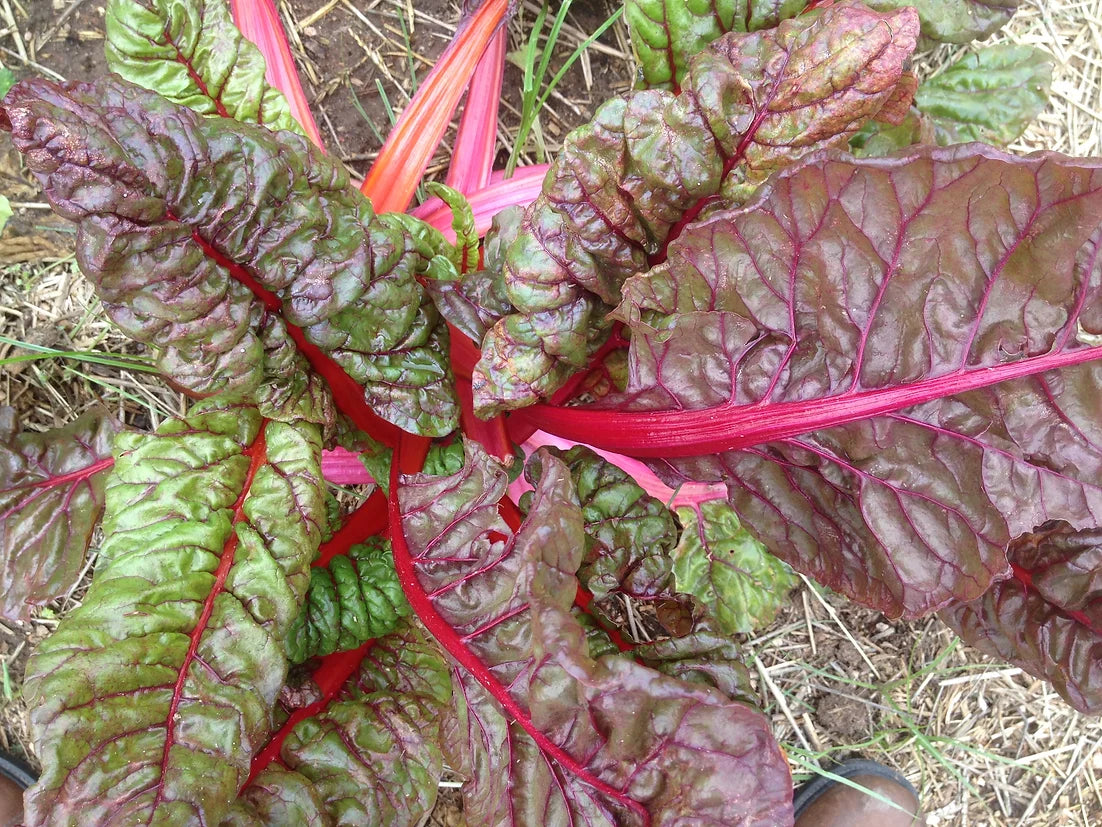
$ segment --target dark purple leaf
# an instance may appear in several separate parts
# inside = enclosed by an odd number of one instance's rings
[[[1009,661],[1050,682],[1073,707],[1089,714],[1102,714],[1102,529],[1076,531],[1065,523],[1051,523],[1015,540],[1008,551],[1013,577],[997,583],[977,601],[953,605],[941,611],[941,617],[968,642],[987,653]]]
[[[95,527],[102,513],[104,482],[112,467],[111,447],[120,425],[104,411],[89,412],[68,426],[43,433],[25,432],[16,435],[13,409],[0,407],[0,616],[12,620],[28,620],[31,608],[64,594],[76,584]]]
[[[1087,528],[1102,521],[1102,293],[1102,164],[1050,155],[1021,159],[973,144],[959,149],[918,149],[907,157],[862,161],[818,158],[778,177],[746,208],[719,213],[687,230],[673,247],[667,264],[626,283],[620,314],[634,324],[632,383],[626,396],[606,404],[638,413],[544,408],[522,412],[535,426],[609,450],[659,458],[668,480],[726,481],[739,517],[782,560],[852,598],[893,615],[921,615],[955,600],[975,600],[1007,569],[1005,551],[1010,539],[1054,518]]]
[[[504,279],[507,295],[516,311],[497,322],[483,340],[482,357],[473,374],[475,406],[481,416],[532,404],[561,387],[608,335],[607,311],[619,301],[623,281],[663,257],[669,237],[717,199],[740,199],[768,175],[819,148],[842,145],[894,95],[918,36],[918,19],[911,9],[880,15],[855,2],[842,2],[817,15],[786,21],[776,28],[752,34],[727,34],[694,59],[680,95],[651,89],[605,103],[590,123],[571,134],[545,180],[543,194],[526,210],[517,239],[505,250]]]
[[[514,536],[497,511],[508,482],[506,471],[469,442],[465,469],[450,477],[413,476],[392,487],[391,513],[401,512],[402,532],[392,538],[396,564],[412,607],[453,660],[455,720],[447,742],[449,764],[469,777],[464,787],[466,819],[474,824],[538,825],[580,822],[604,825],[740,824],[776,827],[792,823],[789,770],[761,713],[704,684],[680,681],[618,656],[589,658],[584,629],[571,615],[584,548],[583,520],[566,467],[547,453],[541,456],[542,473],[529,516]]]

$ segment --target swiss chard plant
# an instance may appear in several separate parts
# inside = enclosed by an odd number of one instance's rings
[[[938,613],[969,642],[1044,677],[1078,710],[1102,712],[1102,163],[1047,153],[1023,157],[967,140],[1012,141],[1043,105],[1051,66],[1036,50],[992,46],[920,84],[909,65],[921,37],[966,43],[1005,24],[1017,2],[785,2],[629,0],[624,8],[640,68],[638,89],[604,104],[551,164],[504,178],[491,168],[508,2],[488,0],[470,10],[362,183],[323,151],[270,0],[108,0],[108,76],[89,83],[19,82],[2,101],[0,119],[55,211],[77,224],[77,260],[116,327],[149,347],[164,378],[196,400],[188,414],[142,434],[94,413],[53,434],[19,433],[10,413],[1,420],[0,613],[19,620],[73,586],[90,543],[99,546],[91,588],[30,660],[25,687],[44,773],[26,797],[26,824],[417,825],[432,808],[445,766],[461,776],[468,824],[781,825],[792,823],[790,768],[760,709],[734,637],[771,617],[797,571],[893,618]],[[446,185],[410,214],[404,212],[467,82],[471,85]],[[338,505],[325,482],[371,484],[358,506]]]

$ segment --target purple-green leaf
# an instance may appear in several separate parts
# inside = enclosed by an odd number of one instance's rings
[[[775,26],[782,20],[793,17],[803,11],[809,0],[772,0],[768,2],[749,0],[627,0],[624,5],[624,14],[630,33],[633,52],[640,70],[640,86],[651,88],[675,88],[679,86],[692,58],[720,36],[729,32],[755,31]]]
[[[82,603],[39,648],[28,665],[25,693],[44,771],[25,797],[27,826],[71,824],[218,824],[249,774],[251,755],[264,743],[272,727],[272,710],[288,669],[282,643],[303,599],[325,512],[320,466],[320,435],[317,426],[266,421],[252,408],[204,403],[185,419],[169,420],[154,434],[121,433],[116,439],[116,467],[106,487],[105,537],[93,582]]]
[[[910,9],[881,16],[854,2],[843,2],[811,17],[786,21],[777,28],[753,34],[727,34],[695,59],[680,95],[651,89],[605,103],[588,125],[572,133],[545,180],[543,194],[526,210],[517,239],[506,249],[503,276],[508,298],[517,311],[498,321],[487,334],[472,379],[476,409],[482,416],[531,404],[559,388],[573,372],[585,366],[588,355],[607,335],[606,312],[619,301],[622,282],[663,257],[667,241],[679,223],[695,217],[718,196],[741,198],[746,189],[772,172],[819,148],[843,144],[892,97],[918,37],[918,19]]]
[[[986,38],[1004,26],[1014,14],[1022,0],[866,0],[867,6],[886,11],[913,6],[918,12],[922,22],[922,35],[937,41],[952,43],[966,43],[972,40]]]
[[[433,808],[443,767],[440,739],[451,694],[450,672],[438,648],[408,622],[377,642],[354,678],[334,702],[321,713],[298,724],[283,745],[280,756],[284,764],[309,779],[324,805],[324,810],[336,824],[397,827],[416,827]]]
[[[577,438],[561,419],[602,449],[654,457],[669,481],[728,482],[732,503],[747,526],[775,555],[839,592],[895,616],[924,614],[956,600],[975,600],[1007,569],[1005,550],[1011,539],[1053,518],[1088,528],[1102,519],[1102,362],[1102,298],[1098,275],[1102,237],[1102,164],[1051,155],[1019,159],[980,145],[914,151],[910,156],[864,161],[820,157],[776,177],[751,204],[715,215],[686,231],[673,247],[667,264],[626,283],[620,314],[634,324],[632,382],[626,395],[602,404],[625,412],[532,410],[531,422],[564,438]]]
[[[326,811],[325,804],[318,791],[310,781],[301,774],[274,764],[267,768],[245,788],[220,823],[220,827],[335,827],[336,823]]]
[[[589,657],[584,630],[571,614],[585,542],[584,524],[567,467],[548,453],[541,454],[541,476],[528,517],[514,535],[499,514],[497,505],[509,481],[505,470],[472,444],[467,445],[468,464],[453,477],[406,477],[397,494],[402,516],[402,537],[392,537],[400,577],[414,576],[407,589],[411,605],[453,660],[455,718],[447,739],[448,763],[469,778],[464,787],[465,816],[471,823],[528,826],[584,821],[596,825],[744,824],[774,827],[792,822],[789,770],[760,712],[703,683],[681,681],[619,656]]]
[[[199,396],[217,394],[255,404],[269,417],[331,423],[334,392],[343,412],[366,403],[386,421],[419,433],[442,435],[454,430],[458,415],[447,356],[447,329],[415,278],[423,263],[402,228],[374,214],[371,204],[350,184],[347,172],[300,136],[221,118],[208,118],[111,75],[91,84],[54,84],[36,79],[16,85],[0,106],[0,126],[9,130],[56,212],[78,223],[77,258],[83,272],[93,282],[109,317],[128,335],[157,348],[159,368],[173,381]],[[311,367],[324,372],[329,359],[364,389],[332,388]]]
[[[76,583],[103,506],[103,485],[112,465],[111,447],[120,425],[104,411],[88,412],[70,425],[44,433],[26,432],[15,434],[14,410],[0,407],[0,616],[21,622],[30,618],[31,608],[62,595]]]
[[[1102,529],[1076,531],[1065,523],[1053,522],[1013,541],[1008,553],[1014,576],[995,584],[987,593],[973,602],[953,605],[941,611],[941,617],[966,640],[986,653],[1007,660],[1050,682],[1070,704],[1086,714],[1102,714]]]

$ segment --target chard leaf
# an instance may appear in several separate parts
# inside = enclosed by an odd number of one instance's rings
[[[281,757],[285,764],[310,780],[334,824],[397,827],[417,827],[434,806],[443,769],[440,734],[451,695],[450,672],[438,649],[412,624],[404,623],[394,632],[377,641],[355,678],[326,710],[299,723],[282,746]]]
[[[586,554],[578,573],[580,582],[596,601],[592,607],[608,618],[609,599],[618,594],[625,594],[637,600],[651,600],[671,597],[673,584],[671,550],[676,542],[678,528],[671,512],[662,502],[649,495],[624,471],[584,446],[576,446],[564,452],[550,447],[547,452],[566,464],[582,509],[585,532]],[[542,469],[537,454],[524,470],[532,485],[538,484]]]
[[[748,207],[717,213],[680,236],[666,265],[627,283],[620,314],[633,322],[631,385],[626,395],[602,404],[622,411],[541,408],[522,412],[531,426],[615,452],[654,457],[670,485],[686,480],[728,483],[732,504],[751,532],[782,560],[850,598],[893,615],[917,616],[958,600],[973,601],[1008,570],[1005,551],[1010,540],[1053,518],[1086,528],[1102,521],[1102,419],[1098,390],[1102,381],[1102,299],[1099,272],[1102,237],[1102,162],[1049,155],[1016,158],[979,144],[950,149],[924,148],[890,159],[817,158],[777,176]]]
[[[695,59],[680,95],[651,89],[605,103],[589,124],[572,133],[545,180],[543,194],[526,210],[517,238],[506,250],[503,277],[508,298],[517,311],[495,323],[487,334],[472,378],[476,411],[481,417],[530,404],[560,388],[609,332],[603,316],[619,299],[622,282],[664,256],[666,241],[677,224],[693,218],[727,185],[757,181],[815,149],[843,144],[894,95],[917,37],[918,20],[910,9],[882,16],[856,3],[843,2],[811,17],[786,21],[777,28],[753,34],[728,34]]]
[[[370,639],[380,637],[393,629],[400,618],[408,613],[409,607],[397,580],[389,543],[379,538],[374,538],[354,547],[347,554],[334,557],[326,568],[313,568],[306,601],[301,612],[292,625],[287,638],[288,658],[295,664],[313,657],[356,648]]]
[[[923,35],[937,41],[951,43],[966,43],[972,40],[986,38],[1003,27],[1014,14],[1022,0],[866,0],[866,5],[879,10],[888,11],[910,6],[917,10],[921,18]]]
[[[917,107],[934,122],[937,143],[944,145],[974,141],[1006,145],[1019,137],[1025,129],[1046,107],[1052,80],[1053,58],[1043,50],[1026,46],[998,44],[965,56],[941,73],[920,86],[915,98]]]
[[[647,88],[677,88],[681,83],[691,58],[720,36],[729,32],[755,31],[776,26],[779,22],[801,13],[809,0],[780,0],[764,3],[747,0],[626,0],[624,13],[631,37],[632,49],[641,73],[639,86]]]
[[[214,115],[306,134],[292,115],[284,95],[265,81],[266,64],[261,52],[235,27],[227,0],[108,0],[105,19],[107,62],[110,70],[135,83],[205,115]]]
[[[333,414],[329,386],[335,386],[340,407],[364,430],[372,430],[375,412],[389,423],[420,433],[445,434],[454,429],[458,417],[447,358],[447,330],[415,279],[421,262],[408,235],[375,217],[370,203],[350,184],[347,173],[299,136],[220,118],[211,120],[110,75],[91,85],[29,81],[16,86],[0,108],[0,126],[8,127],[56,212],[78,223],[77,258],[84,273],[93,282],[110,318],[127,334],[158,349],[158,367],[181,387],[199,395],[221,394],[259,406],[266,417],[331,422]]]
[[[949,606],[940,615],[966,641],[987,653],[1009,661],[1038,676],[1048,680],[1068,703],[1086,714],[1102,714],[1102,569],[1102,530],[1096,528],[1078,531],[1059,521],[1044,525],[1037,531],[1018,538],[1011,544],[1008,554],[1013,576],[996,584],[977,601]]]
[[[78,580],[92,535],[102,513],[104,483],[112,465],[111,447],[120,425],[103,410],[86,413],[70,425],[44,433],[15,433],[14,410],[0,407],[0,617],[24,622],[30,618],[30,609],[66,593]]]
[[[326,812],[324,801],[312,783],[301,774],[277,765],[271,765],[258,775],[241,793],[238,799],[220,823],[220,827],[332,827],[335,823]]]
[[[716,688],[732,699],[756,706],[759,702],[752,686],[749,672],[742,662],[739,647],[727,633],[718,633],[710,628],[707,623],[699,623],[690,635],[669,638],[635,647],[632,654],[648,666],[668,675],[687,681],[705,684]]]
[[[581,822],[594,825],[705,823],[772,825],[791,823],[791,789],[788,769],[761,713],[708,686],[678,680],[618,656],[589,657],[585,631],[571,613],[584,546],[583,519],[566,466],[549,454],[541,454],[541,477],[529,515],[515,535],[497,512],[508,482],[507,472],[474,444],[467,443],[467,464],[460,473],[443,478],[420,475],[392,481],[391,513],[403,526],[393,539],[396,565],[414,610],[451,657],[456,718],[446,740],[448,764],[469,777],[464,787],[464,814],[470,823],[524,826]]]
[[[786,565],[771,555],[762,544],[746,531],[734,510],[722,501],[703,502],[698,508],[678,508],[677,513],[685,530],[673,554],[673,570],[678,591],[689,593],[700,600],[716,623],[718,631],[728,634],[747,634],[771,622],[789,592],[798,582]]]
[[[25,688],[44,773],[26,795],[26,824],[218,824],[248,775],[250,759],[272,728],[272,710],[287,670],[282,642],[303,598],[325,513],[318,428],[307,424],[291,425],[262,419],[255,409],[203,403],[185,419],[167,421],[155,434],[121,433],[116,439],[116,466],[106,488],[105,537],[93,582],[82,604],[41,645],[29,663]]]

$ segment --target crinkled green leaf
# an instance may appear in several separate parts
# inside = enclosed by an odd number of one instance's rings
[[[590,352],[607,336],[608,325],[602,321],[610,305],[617,304],[624,279],[646,270],[652,256],[661,255],[674,225],[701,208],[727,185],[757,181],[815,149],[843,144],[892,97],[917,39],[918,20],[910,9],[882,16],[856,3],[842,2],[817,15],[783,22],[778,28],[752,34],[728,34],[695,59],[680,95],[651,89],[605,103],[589,124],[571,134],[545,180],[543,194],[526,210],[519,233],[504,255],[505,294],[517,311],[495,323],[483,341],[482,356],[473,374],[475,406],[481,416],[530,404],[559,388],[573,372],[585,366]]]
[[[1013,541],[1008,551],[1013,576],[996,584],[978,600],[951,606],[941,611],[941,617],[969,643],[989,654],[1009,661],[1038,676],[1049,680],[1068,703],[1086,714],[1102,714],[1102,529],[1074,530],[1065,522],[1051,522]]]
[[[305,776],[274,763],[265,769],[241,793],[238,799],[220,823],[220,827],[335,827],[336,823],[326,811],[324,801],[315,787]]]
[[[97,290],[111,319],[127,334],[158,349],[158,366],[178,384],[200,395],[219,393],[258,404],[267,416],[331,421],[330,388],[308,367],[309,347],[320,349],[364,388],[364,398],[379,416],[407,430],[439,435],[453,431],[458,417],[447,356],[447,329],[415,279],[422,262],[405,232],[376,218],[369,202],[349,182],[348,173],[299,136],[221,118],[209,119],[110,75],[92,85],[31,81],[17,85],[0,108],[0,125],[5,122],[56,211],[78,223],[77,260]]]
[[[686,480],[728,483],[733,505],[748,528],[776,555],[837,591],[893,615],[920,615],[958,600],[976,600],[1007,568],[1005,551],[1011,539],[1052,518],[1092,527],[1102,516],[1102,413],[1097,402],[1102,379],[1102,312],[1098,268],[1102,231],[1102,163],[1041,154],[1022,159],[973,143],[956,148],[918,148],[888,159],[819,158],[779,175],[747,207],[716,214],[679,237],[667,264],[626,283],[620,314],[634,324],[632,384],[625,396],[605,404],[648,413],[644,440],[613,415],[586,426],[595,446],[614,451],[633,450],[607,437],[622,436],[669,459],[655,466],[671,485]],[[571,439],[571,434],[532,416],[532,424]]]
[[[0,195],[0,233],[4,230],[8,221],[11,217],[13,213],[9,200],[6,196]]]
[[[775,26],[782,20],[793,17],[803,11],[809,0],[774,0],[767,2],[748,0],[626,0],[623,12],[630,32],[633,52],[640,70],[640,80],[637,86],[652,88],[671,88],[679,85],[692,57],[722,35],[732,31],[739,32],[754,31]]]
[[[483,247],[484,268],[463,274],[457,282],[427,282],[426,289],[444,318],[475,342],[480,342],[492,325],[514,309],[507,299],[502,275],[504,252],[520,232],[523,210],[513,207],[501,211],[494,216]]]
[[[356,648],[370,639],[379,637],[393,630],[400,618],[409,613],[409,607],[397,579],[389,543],[379,538],[372,539],[352,547],[347,555],[335,556],[325,569],[313,568],[306,601],[301,612],[292,625],[287,637],[287,652],[291,663],[300,663],[312,657]]]
[[[439,743],[451,693],[450,672],[439,650],[413,625],[405,622],[392,633],[377,641],[355,678],[325,711],[298,724],[284,743],[280,756],[284,764],[310,780],[334,824],[368,827],[417,827],[434,806],[444,765]]]
[[[292,115],[284,95],[265,81],[266,64],[260,51],[241,34],[234,23],[227,0],[108,0],[105,19],[106,38],[105,51],[110,70],[137,84],[206,115],[215,115],[305,134]]]
[[[916,7],[922,22],[922,34],[933,40],[950,43],[966,43],[972,40],[986,38],[1004,26],[1014,14],[1022,0],[864,0],[869,7],[885,11],[908,7]]]
[[[892,125],[878,122],[870,122],[850,140],[850,151],[857,157],[881,157],[917,144],[936,144],[936,134],[934,124],[925,114],[912,107],[901,123]]]
[[[585,544],[584,524],[567,467],[548,453],[540,456],[541,475],[530,513],[515,535],[497,512],[508,481],[506,471],[472,443],[467,445],[467,466],[453,477],[405,477],[397,493],[402,519],[402,535],[393,537],[396,563],[415,611],[452,659],[454,717],[445,734],[448,764],[465,775],[464,810],[467,823],[540,827],[550,824],[626,825],[703,823],[772,826],[791,823],[791,783],[785,762],[761,713],[704,684],[677,680],[621,656],[589,657],[585,631],[571,613]]]
[[[576,446],[564,452],[550,447],[547,452],[561,460],[569,470],[582,511],[585,526],[586,554],[579,572],[581,584],[599,601],[619,592],[639,599],[652,598],[669,591],[672,585],[670,553],[677,540],[678,527],[671,512],[662,502],[651,496],[624,471],[584,446]],[[537,485],[541,472],[538,456],[529,461],[525,473],[530,482]]]
[[[169,420],[154,434],[121,433],[116,439],[116,465],[106,488],[105,538],[92,584],[82,603],[40,646],[28,665],[25,692],[44,770],[25,798],[27,826],[71,824],[218,824],[248,775],[251,755],[264,743],[272,727],[272,710],[288,669],[282,643],[304,596],[324,514],[318,427],[263,420],[254,408],[202,404],[185,419]]]
[[[24,432],[16,435],[13,409],[4,407],[0,409],[0,616],[11,620],[28,621],[31,607],[43,604],[72,588],[78,579],[92,535],[102,513],[104,483],[112,465],[111,448],[120,425],[104,410],[86,413],[70,425],[44,433]]]
[[[1005,145],[1016,139],[1046,106],[1052,81],[1053,58],[1042,50],[1027,46],[998,44],[965,56],[920,86],[915,98],[916,106],[934,122],[937,142],[943,145],[976,141]]]
[[[723,501],[703,502],[699,508],[678,508],[677,513],[684,528],[680,541],[673,552],[673,570],[678,591],[689,593],[701,601],[721,632],[747,634],[771,621],[798,581],[787,566],[768,552],[766,548],[743,527],[735,511]]]

